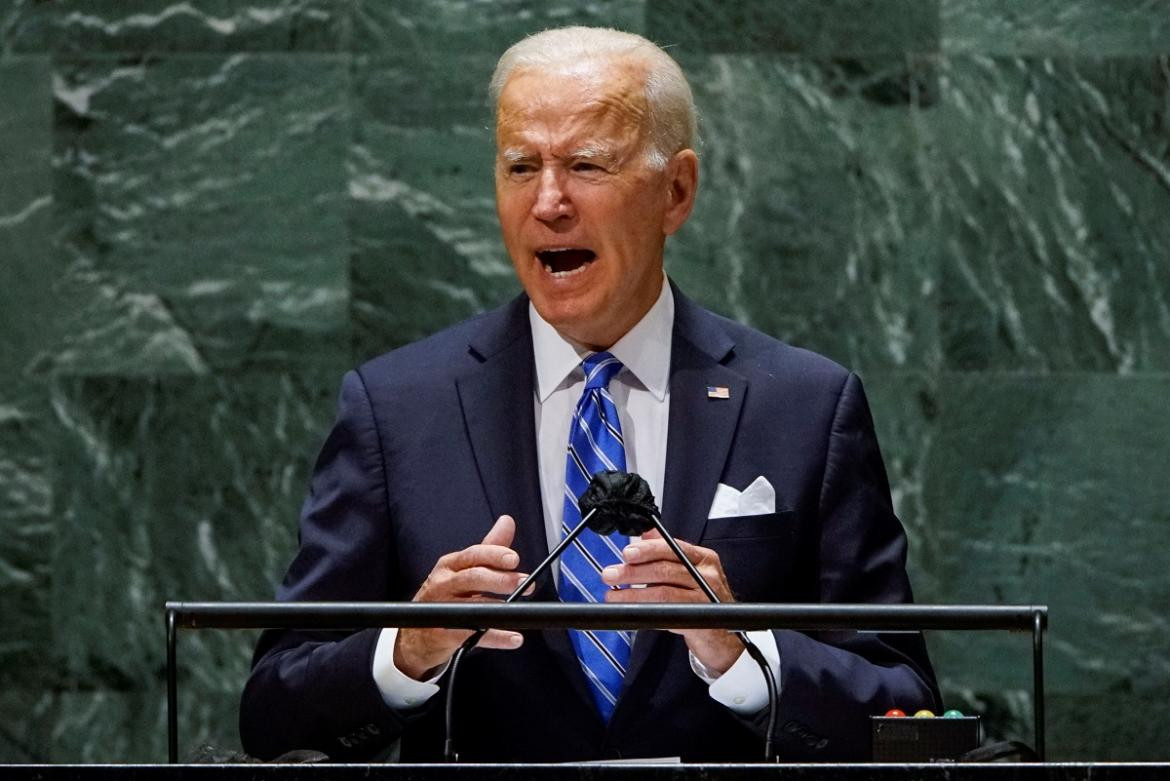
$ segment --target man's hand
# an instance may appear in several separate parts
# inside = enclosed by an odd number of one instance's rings
[[[515,523],[511,516],[501,515],[481,543],[446,555],[440,558],[412,600],[421,602],[500,601],[495,595],[508,595],[527,575],[513,571],[519,564],[519,555],[510,548],[515,532]],[[447,662],[458,648],[472,633],[468,631],[437,628],[403,628],[398,633],[394,651],[394,664],[401,672],[417,680],[424,680],[429,672]],[[501,630],[490,630],[478,641],[477,646],[498,649],[516,649],[523,643],[522,633]]]
[[[602,580],[612,586],[645,584],[644,588],[612,590],[606,593],[606,602],[646,603],[709,602],[708,598],[656,530],[644,534],[640,541],[630,543],[623,551],[624,563],[604,568]],[[718,629],[675,629],[669,630],[682,635],[692,653],[709,669],[722,673],[732,666],[744,649],[739,639],[730,631]],[[722,602],[735,602],[718,556],[715,551],[678,540],[680,548],[708,583]]]

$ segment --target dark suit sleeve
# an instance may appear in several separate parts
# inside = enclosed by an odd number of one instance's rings
[[[379,629],[370,629],[350,634],[268,630],[262,634],[253,659],[253,669],[242,696],[239,726],[244,750],[265,760],[292,749],[316,749],[336,760],[366,760],[384,749],[403,728],[404,718],[385,705],[372,676],[372,662]],[[280,601],[384,601],[395,598],[390,589],[392,553],[381,447],[369,398],[359,374],[350,371],[343,380],[336,422],[318,458],[300,521],[300,548],[276,594]]]
[[[781,660],[781,705],[776,743],[783,756],[799,759],[869,759],[869,718],[896,706],[905,711],[937,707],[940,698],[921,634],[803,633],[784,629],[775,633]],[[819,503],[819,601],[826,603],[911,603],[912,595],[905,567],[907,546],[903,528],[893,512],[887,478],[861,382],[851,373],[844,382],[833,419]],[[767,711],[752,718],[753,725],[762,733]]]

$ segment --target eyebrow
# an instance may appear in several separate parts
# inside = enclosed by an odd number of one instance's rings
[[[533,155],[518,148],[511,147],[505,149],[500,152],[500,157],[507,162],[512,163],[516,163],[525,161],[531,159]]]
[[[616,162],[616,156],[613,150],[610,146],[596,143],[589,143],[576,149],[569,156],[570,158],[590,160],[600,160],[611,163]]]
[[[600,160],[611,163],[616,162],[617,158],[612,149],[607,145],[592,143],[588,143],[567,154],[566,159]],[[502,149],[499,154],[501,159],[508,163],[518,163],[528,161],[540,156],[516,147]]]

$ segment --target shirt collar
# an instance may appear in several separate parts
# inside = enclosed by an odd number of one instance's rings
[[[668,384],[674,315],[674,302],[672,290],[664,275],[662,289],[656,301],[644,317],[608,350],[659,402],[665,398]],[[529,318],[532,332],[538,397],[542,403],[563,384],[591,351],[572,342],[561,335],[537,313],[535,307],[529,302]]]

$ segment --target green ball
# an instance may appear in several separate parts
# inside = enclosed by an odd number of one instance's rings
[[[964,714],[958,710],[951,709],[944,712],[943,718],[963,718]]]

